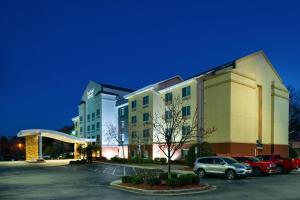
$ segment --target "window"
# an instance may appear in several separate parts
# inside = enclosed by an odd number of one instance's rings
[[[190,91],[191,93],[190,88],[190,86],[188,86],[183,88],[182,89],[182,98],[189,97],[190,95]]]
[[[143,120],[144,122],[149,121],[149,113],[144,113],[143,116]]]
[[[149,138],[149,129],[145,129],[144,131],[143,129],[143,138]]]
[[[83,119],[82,115],[81,117],[80,115],[80,123],[82,123]]]
[[[97,117],[101,116],[100,115],[100,109],[97,109],[96,112]]]
[[[87,126],[87,130],[89,133],[90,129],[90,126]]]
[[[131,106],[133,110],[134,109],[137,107],[137,103],[135,99],[134,101],[131,102]]]
[[[99,129],[100,127],[100,122],[97,122],[96,124],[96,128]]]
[[[87,121],[90,121],[90,114],[88,114],[87,117]]]
[[[83,128],[81,126],[80,128],[80,133],[84,132],[83,131]]]
[[[96,137],[96,141],[100,141],[100,135],[97,135]]]
[[[121,128],[125,128],[125,121],[121,120],[123,121],[120,121],[120,124]]]
[[[172,111],[165,111],[165,119],[166,121],[171,119],[172,117]]]
[[[125,108],[123,107],[121,108],[120,109],[120,116],[124,116],[125,114]]]
[[[185,117],[190,116],[190,106],[186,106],[182,108],[182,117]]]
[[[137,135],[136,131],[133,131],[132,133],[132,137],[133,139],[137,137]]]
[[[92,131],[96,130],[95,129],[95,125],[93,123],[92,125]]]
[[[144,96],[143,99],[143,105],[148,105],[149,103],[149,96]]]
[[[190,134],[190,126],[183,126],[182,129],[182,135],[185,135]]]
[[[172,102],[172,93],[170,92],[171,93],[166,93],[165,96],[165,102],[168,103]]]
[[[137,117],[136,116],[132,116],[131,119],[131,123],[133,123],[133,124],[137,122]]]
[[[93,111],[92,116],[92,120],[96,119],[95,118],[95,113]]]

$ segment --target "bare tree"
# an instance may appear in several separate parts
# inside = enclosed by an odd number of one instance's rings
[[[112,123],[106,123],[106,137],[107,141],[114,142],[112,143],[117,143],[118,146],[121,146],[122,150],[122,158],[125,158],[125,154],[124,145],[125,135],[120,132],[116,126]]]
[[[163,153],[168,159],[168,177],[171,178],[171,160],[175,153],[182,148],[184,144],[190,143],[193,141],[197,142],[203,140],[207,136],[211,134],[216,130],[213,128],[206,130],[202,127],[200,127],[198,117],[198,110],[197,108],[191,112],[191,107],[187,106],[186,100],[184,100],[180,97],[176,97],[171,101],[167,102],[163,100],[165,104],[164,109],[160,109],[157,113],[154,113],[152,117],[153,129],[153,143],[156,144]]]

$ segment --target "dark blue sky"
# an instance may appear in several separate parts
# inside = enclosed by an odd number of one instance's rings
[[[214,66],[219,65],[261,49],[263,49],[286,83],[298,87],[299,83],[300,51],[300,26],[299,1],[214,1],[210,0],[205,3],[198,1],[94,1],[78,1],[74,0],[66,1],[38,1],[16,1],[10,0],[0,2],[0,134],[14,135],[21,129],[38,128],[56,129],[72,123],[70,119],[77,114],[77,107],[84,89],[89,80],[118,85],[131,88],[141,87],[153,82],[178,74],[185,78]]]

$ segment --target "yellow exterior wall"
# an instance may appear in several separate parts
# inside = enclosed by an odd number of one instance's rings
[[[209,143],[218,143],[229,142],[231,141],[230,134],[230,82],[227,81],[230,80],[230,74],[226,73],[224,74],[218,75],[209,79],[204,82],[204,128],[207,129],[214,127],[218,130],[206,139]]]
[[[161,98],[159,99],[164,100],[165,98],[165,94],[171,92],[173,96],[173,101],[175,98],[179,98],[183,100],[182,101],[184,107],[185,106],[190,106],[190,109],[191,113],[190,118],[187,119],[187,123],[191,123],[190,122],[196,114],[200,111],[195,109],[198,109],[197,100],[198,91],[197,90],[197,81],[195,80],[190,80],[188,81],[180,83],[182,84],[178,84],[175,86],[171,87],[168,89],[161,92]],[[191,88],[191,94],[189,98],[187,98],[183,99],[182,99],[182,95],[182,88],[190,86]],[[165,110],[163,104],[164,106],[164,102],[163,101],[161,105],[160,103],[161,109],[161,110]],[[191,141],[191,143],[195,142],[196,141],[196,137],[194,137],[193,138]],[[196,133],[192,133],[195,135],[193,136],[196,136]]]
[[[282,144],[288,145],[288,91],[282,82],[276,71],[262,52],[259,52],[248,56],[241,59],[236,62],[236,68],[232,71],[254,78],[256,85],[260,85],[262,88],[262,144]],[[286,98],[281,98],[279,99],[276,95],[275,98],[274,104],[272,104],[273,93],[272,84],[274,84],[283,90],[279,92]],[[240,138],[242,140],[255,142],[253,135],[257,135],[257,128],[256,131],[248,133],[253,136],[244,137],[246,139]],[[237,118],[231,123],[242,124],[246,123],[246,118]],[[244,112],[238,109],[237,109],[232,111],[231,116],[238,116]],[[251,98],[247,100],[245,97],[245,106],[248,105],[253,107],[254,110],[255,106],[251,99]],[[243,133],[243,129],[236,128],[238,129],[233,132],[235,138],[239,138],[237,135]],[[243,93],[244,96],[249,95],[254,97],[254,94],[250,95],[251,90],[247,89]],[[252,114],[248,109],[245,115],[252,116],[253,112]],[[272,132],[274,132],[274,143],[272,141]],[[242,97],[235,96],[236,100],[237,99]],[[256,106],[257,104],[257,98],[256,99]],[[235,106],[233,101],[233,106]],[[256,122],[257,125],[257,119]]]
[[[143,138],[143,130],[146,129],[150,129],[149,141],[143,141],[139,144],[144,143],[151,143],[152,133],[152,127],[147,124],[143,122],[143,114],[147,112],[148,112],[150,116],[153,114],[153,108],[154,92],[153,90],[149,90],[131,97],[129,98],[128,103],[128,120],[129,144],[134,144],[137,142],[132,140],[132,132],[136,130],[138,137]],[[148,95],[149,97],[149,103],[147,106],[143,106],[143,97]],[[137,105],[135,110],[133,110],[131,106],[131,102],[133,101],[135,100],[137,101]],[[132,116],[137,116],[137,123],[132,125],[131,120]],[[151,116],[148,121],[151,122]]]

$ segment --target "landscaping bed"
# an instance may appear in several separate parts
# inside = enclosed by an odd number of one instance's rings
[[[136,185],[131,183],[121,183],[120,185],[128,187],[132,187],[145,190],[174,190],[191,189],[202,188],[206,186],[205,184],[200,184],[186,185],[174,187],[165,185],[152,185],[146,184],[144,183],[140,185]]]

